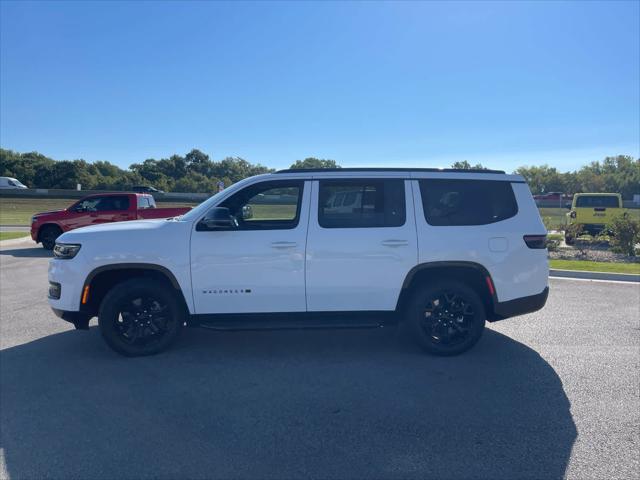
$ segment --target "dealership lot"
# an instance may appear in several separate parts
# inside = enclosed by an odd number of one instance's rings
[[[637,478],[640,473],[640,285],[553,279],[548,305],[540,312],[491,325],[478,345],[468,353],[451,359],[426,356],[389,329],[351,331],[225,332],[187,330],[175,348],[157,357],[128,359],[116,355],[103,343],[93,320],[90,332],[76,331],[52,314],[46,302],[48,252],[36,247],[14,245],[0,250],[0,367],[1,453],[0,478],[346,478],[577,478]]]

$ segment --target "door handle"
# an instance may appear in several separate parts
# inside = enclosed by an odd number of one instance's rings
[[[385,240],[380,243],[384,246],[393,247],[407,246],[409,244],[408,240],[394,239],[388,239],[390,240]]]
[[[271,247],[277,249],[284,249],[293,248],[297,246],[297,242],[277,241],[279,242],[273,242],[271,243]]]

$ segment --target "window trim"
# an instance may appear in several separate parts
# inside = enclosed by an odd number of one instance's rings
[[[423,212],[423,217],[426,223],[430,226],[437,228],[446,227],[444,228],[459,227],[474,227],[498,224],[504,221],[515,218],[519,213],[520,208],[516,194],[511,184],[516,182],[505,180],[482,180],[457,178],[453,179],[423,178],[418,179],[418,192],[420,197],[420,201]],[[509,185],[514,202],[515,208],[514,213],[507,217],[498,220],[481,223],[465,224],[450,224],[442,225],[432,224],[427,217],[427,211],[425,207],[425,197],[423,194],[423,185],[427,182],[448,182],[484,182],[493,183],[500,182]]]
[[[272,188],[284,188],[299,187],[299,193],[296,206],[296,214],[295,218],[289,221],[291,225],[270,226],[263,223],[259,224],[251,225],[251,228],[246,228],[247,224],[243,224],[238,228],[222,228],[214,230],[216,231],[232,231],[236,232],[249,231],[289,230],[293,230],[299,226],[302,208],[302,201],[305,189],[305,179],[287,179],[285,180],[268,180],[250,184],[231,195],[212,207],[225,207],[225,203],[251,189],[256,189],[261,186],[268,185],[274,185],[266,187],[263,191]],[[262,222],[283,222],[278,220],[266,220]],[[207,215],[206,214],[195,224],[197,225]]]
[[[317,211],[317,222],[319,227],[325,229],[355,229],[378,228],[401,228],[407,225],[407,190],[406,179],[397,177],[348,177],[346,178],[318,178]],[[326,226],[322,224],[321,192],[323,184],[336,184],[345,185],[354,184],[361,185],[367,182],[376,183],[374,182],[384,183],[390,181],[399,181],[402,187],[403,215],[403,220],[401,224],[397,225],[365,225],[343,226]],[[344,202],[345,195],[343,198],[342,203]]]

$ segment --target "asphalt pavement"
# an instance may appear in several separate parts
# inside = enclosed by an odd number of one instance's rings
[[[427,356],[396,333],[395,329],[315,331],[233,332],[187,330],[173,350],[154,357],[130,359],[115,354],[104,344],[93,320],[90,331],[76,331],[52,314],[46,302],[48,253],[40,248],[13,246],[0,249],[0,478],[20,479],[235,478],[456,478],[516,479],[520,478],[629,479],[640,477],[640,288],[639,284],[553,279],[548,304],[542,311],[490,325],[477,347],[461,356],[446,359]]]

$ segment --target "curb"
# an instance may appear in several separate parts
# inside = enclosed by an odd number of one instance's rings
[[[630,282],[640,282],[640,274],[632,274],[616,273],[602,272],[582,271],[550,269],[549,274],[550,277],[568,278],[597,280],[608,280]]]

